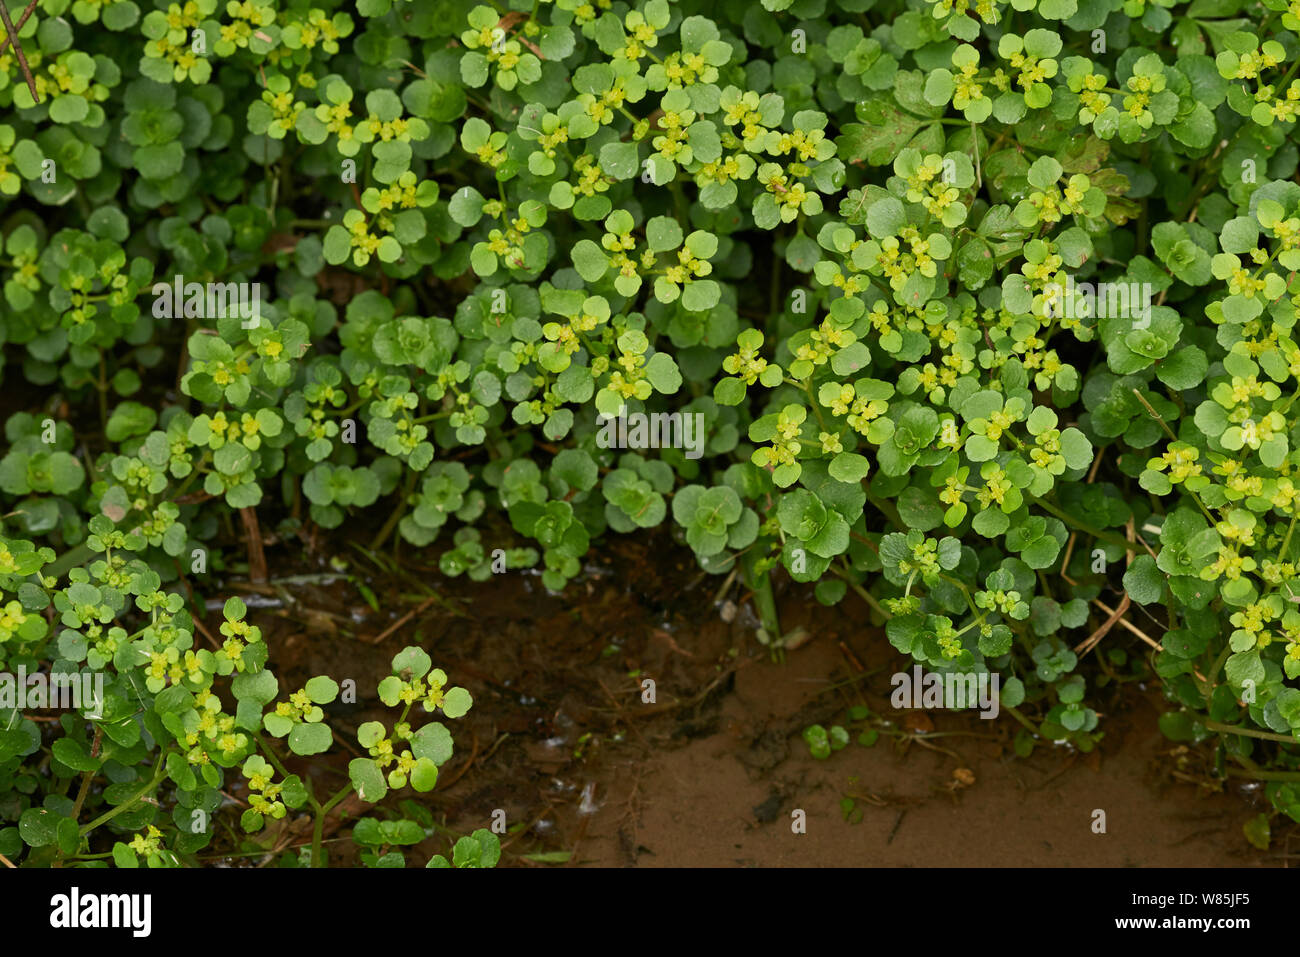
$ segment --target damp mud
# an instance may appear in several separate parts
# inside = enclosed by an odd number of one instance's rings
[[[318,550],[298,549],[291,560],[301,566],[259,585],[231,579],[205,601],[241,594],[269,644],[272,664],[285,686],[296,687],[316,673],[356,680],[357,702],[327,707],[340,747],[331,756],[289,759],[290,769],[314,775],[325,794],[344,784],[358,724],[391,717],[373,694],[398,649],[415,643],[475,698],[471,713],[452,724],[457,749],[433,793],[413,796],[432,816],[437,831],[407,858],[414,862],[445,851],[455,836],[482,827],[504,828],[501,866],[710,867],[789,866],[884,867],[972,866],[1195,867],[1288,866],[1300,828],[1274,832],[1269,851],[1248,843],[1242,825],[1268,807],[1261,786],[1235,779],[1216,781],[1207,755],[1163,738],[1156,725],[1163,706],[1158,689],[1137,680],[1113,689],[1102,709],[1105,738],[1088,755],[1043,744],[1025,758],[1013,753],[1017,725],[1008,714],[986,721],[976,712],[895,710],[890,706],[891,675],[907,665],[853,596],[829,609],[796,584],[778,596],[783,628],[803,628],[808,639],[778,664],[758,642],[751,600],[738,583],[701,574],[690,553],[662,534],[647,541],[614,540],[563,594],[549,594],[535,574],[509,572],[480,583],[440,575],[434,554],[403,552],[394,558],[351,546],[328,561]],[[878,733],[872,747],[853,742],[819,761],[801,738],[806,726],[844,723],[850,706],[869,708]],[[350,841],[329,842],[359,814],[382,815],[413,795],[408,789],[375,808],[353,801],[340,804],[325,825],[334,864],[354,863]],[[311,823],[290,817],[258,839],[268,850],[296,846]],[[290,550],[271,542],[272,568],[282,568]],[[245,851],[231,865],[257,866]]]

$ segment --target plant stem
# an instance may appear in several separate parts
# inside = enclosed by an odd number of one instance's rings
[[[1252,778],[1263,780],[1282,780],[1295,781],[1300,780],[1300,771],[1276,771],[1261,769],[1254,761],[1243,755],[1235,754],[1231,756],[1246,769],[1244,771],[1233,768],[1224,769],[1227,776]]]
[[[1292,744],[1300,744],[1295,737],[1241,726],[1234,726],[1210,720],[1202,720],[1202,724],[1209,730],[1224,734],[1234,734],[1254,738]]]
[[[291,776],[265,738],[260,733],[253,735],[262,751],[284,779]],[[309,779],[303,778],[303,782],[309,801],[314,808],[321,807],[315,796]]]
[[[73,820],[77,820],[85,802],[94,773],[93,771],[86,771],[83,775],[78,794],[72,811],[70,815]],[[98,757],[101,745],[103,732],[102,726],[96,724],[95,736],[92,744],[91,753],[92,758]]]
[[[781,637],[781,631],[772,587],[770,570],[759,572],[757,568],[758,556],[751,553],[742,558],[742,577],[746,584],[753,591],[754,600],[762,625],[774,647]]]
[[[1158,413],[1136,387],[1131,390],[1151,417],[1157,421],[1171,440],[1178,441],[1177,436],[1159,413]],[[1196,493],[1187,490],[1189,494],[1209,521],[1212,526],[1217,524],[1217,520],[1204,505]]]
[[[1031,721],[1021,714],[1018,709],[1002,703],[1001,708],[1009,713],[1028,730],[1035,735],[1040,735],[1040,729],[1034,725]]]
[[[323,805],[317,805],[313,829],[313,837],[311,847],[311,868],[323,867],[321,860],[321,849],[324,821],[329,812],[350,794],[354,791],[351,782],[333,796]]]
[[[129,809],[138,801],[157,787],[164,775],[166,751],[160,753],[159,757],[153,776],[148,785],[126,801],[94,819],[80,829],[80,833],[84,835]]]
[[[420,473],[413,470],[409,472],[404,491],[401,498],[385,523],[370,543],[369,548],[373,551],[377,551],[383,544],[401,519],[406,507],[408,497],[414,492],[415,483]]]
[[[99,412],[101,421],[101,429],[106,429],[108,418],[108,405],[107,394],[109,386],[106,373],[106,362],[104,353],[101,349],[99,356],[99,377],[96,386],[98,393]]]
[[[863,586],[851,578],[848,573],[840,569],[832,568],[832,572],[837,575],[874,610],[887,621],[893,617],[891,613],[887,612],[874,596]]]
[[[1128,549],[1132,548],[1134,544],[1116,534],[1098,529],[1071,516],[1061,508],[1044,499],[1039,498],[1032,500],[1037,504],[1069,526],[1090,535],[1099,540]]]
[[[1300,518],[1300,510],[1293,514],[1283,541],[1278,553],[1276,561],[1280,563],[1284,561],[1297,523],[1297,519]]]
[[[1224,647],[1213,664],[1209,672],[1206,680],[1207,694],[1211,693],[1216,685],[1218,673],[1223,666],[1232,649],[1230,644],[1225,643]]]
[[[1300,771],[1269,771],[1256,768],[1243,769],[1229,768],[1225,770],[1228,776],[1265,780],[1300,781]]]

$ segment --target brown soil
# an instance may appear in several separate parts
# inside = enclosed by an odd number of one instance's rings
[[[332,711],[337,740],[349,739],[362,720],[389,718],[372,694],[394,652],[416,643],[476,698],[470,716],[451,724],[458,748],[434,793],[420,797],[452,834],[490,825],[496,810],[506,812],[503,866],[567,860],[571,866],[1285,866],[1293,835],[1275,833],[1271,852],[1258,852],[1243,837],[1242,825],[1268,804],[1256,785],[1217,790],[1204,770],[1204,756],[1167,742],[1155,728],[1162,703],[1156,690],[1131,684],[1106,705],[1105,739],[1090,756],[1042,747],[1023,760],[1010,750],[1016,724],[1006,715],[988,722],[973,714],[896,712],[888,706],[889,676],[904,663],[852,596],[831,610],[799,587],[781,597],[782,625],[806,627],[812,638],[777,665],[755,641],[753,613],[736,586],[717,602],[721,579],[700,574],[691,554],[662,536],[647,545],[616,539],[563,595],[550,595],[531,573],[502,575],[480,584],[440,576],[428,555],[400,561],[402,581],[371,568],[379,613],[348,583],[264,585],[284,607],[257,613],[272,646],[271,665],[291,687],[318,672],[356,680],[360,703]],[[850,704],[862,704],[895,721],[870,749],[855,743],[819,762],[799,736],[808,724],[843,722]],[[349,754],[330,766],[300,767],[326,779],[324,794],[339,786]],[[448,847],[440,835],[409,856],[414,863]],[[372,641],[414,608],[421,610],[380,642]],[[792,814],[806,812],[806,833],[794,833]],[[1105,811],[1105,833],[1094,833],[1095,811]],[[643,700],[646,678],[654,680],[654,703]],[[348,553],[360,578],[369,561]]]

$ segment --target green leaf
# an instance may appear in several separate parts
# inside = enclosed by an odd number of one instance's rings
[[[349,778],[361,799],[370,803],[377,803],[387,794],[388,788],[385,775],[374,760],[363,758],[356,758],[349,763]]]
[[[420,678],[429,673],[432,666],[432,662],[427,653],[420,648],[413,646],[407,646],[392,659],[392,669],[394,674],[412,679]]]
[[[1247,253],[1256,248],[1259,240],[1259,232],[1257,224],[1253,217],[1237,217],[1224,223],[1220,233],[1220,242],[1224,252],[1238,254]]]
[[[593,283],[603,279],[609,267],[609,261],[596,243],[588,239],[584,239],[575,244],[571,254],[574,265],[579,274],[586,282]]]
[[[829,464],[829,473],[831,477],[841,482],[854,483],[861,481],[869,473],[870,465],[869,460],[864,456],[856,453],[844,452],[836,455]]]
[[[419,729],[411,738],[411,747],[414,757],[428,759],[438,766],[445,764],[453,755],[453,739],[447,728],[439,722],[430,722]]]
[[[477,190],[469,186],[465,186],[453,193],[448,206],[448,212],[453,220],[458,224],[464,227],[473,227],[482,216],[482,209],[486,200]]]
[[[639,172],[640,162],[636,143],[611,142],[602,147],[599,153],[599,164],[602,171],[618,180],[630,180]]]
[[[1123,586],[1132,600],[1140,604],[1151,604],[1159,601],[1164,596],[1166,580],[1164,574],[1157,568],[1155,559],[1148,555],[1144,554],[1138,556],[1127,569],[1123,577]]]
[[[22,840],[31,847],[43,847],[54,843],[60,816],[42,808],[29,808],[19,816],[18,829]]]
[[[681,374],[675,362],[667,353],[658,352],[646,363],[645,370],[646,377],[657,392],[665,394],[674,394],[682,384]]]
[[[1156,375],[1160,380],[1171,388],[1181,391],[1191,390],[1205,380],[1209,364],[1205,352],[1197,346],[1187,346],[1172,353],[1156,365]]]
[[[294,726],[288,737],[288,743],[291,751],[299,755],[311,755],[325,752],[332,746],[333,740],[332,733],[328,725],[321,723],[299,723]]]
[[[866,223],[869,234],[874,238],[881,238],[897,235],[908,222],[902,202],[892,197],[887,197],[873,204],[867,211]]]
[[[674,217],[660,216],[651,219],[647,224],[646,233],[648,248],[653,252],[661,252],[675,249],[680,246],[683,240],[683,230]]]
[[[260,705],[264,705],[274,700],[279,692],[279,683],[271,671],[264,669],[254,674],[238,674],[232,679],[231,690],[235,698],[241,701],[247,699]]]
[[[93,772],[99,770],[103,760],[96,758],[92,758],[82,744],[71,738],[61,738],[55,741],[51,749],[55,758],[74,771],[83,772]]]
[[[441,706],[444,714],[449,718],[460,718],[469,711],[472,705],[472,697],[466,689],[459,687],[452,687],[446,692]]]
[[[334,680],[326,676],[317,676],[308,680],[305,685],[305,690],[313,703],[318,704],[326,704],[332,702],[338,694],[339,686]]]
[[[1060,438],[1061,450],[1066,460],[1067,467],[1074,469],[1081,469],[1086,468],[1091,464],[1093,457],[1093,449],[1090,442],[1082,432],[1074,428],[1067,428],[1061,434]]]
[[[410,776],[410,783],[417,792],[427,792],[433,790],[438,778],[438,767],[434,762],[425,757],[419,757]]]
[[[1059,161],[1049,156],[1041,156],[1031,165],[1028,174],[1029,184],[1043,191],[1051,187],[1063,176],[1063,170]]]
[[[485,829],[478,829],[470,835],[460,838],[453,847],[453,862],[456,867],[481,868],[495,867],[500,857],[500,841],[496,835]]]

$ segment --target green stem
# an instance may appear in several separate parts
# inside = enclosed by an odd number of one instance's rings
[[[1244,769],[1229,768],[1225,770],[1229,776],[1265,780],[1300,781],[1300,771],[1287,772],[1283,771],[1269,771],[1261,769]]]
[[[413,494],[416,482],[420,473],[413,470],[409,472],[401,498],[385,523],[368,546],[372,551],[376,551],[381,547],[400,520],[405,511],[407,504],[407,499]]]
[[[1130,549],[1134,547],[1134,543],[1128,541],[1119,535],[1098,529],[1071,516],[1063,510],[1045,499],[1040,498],[1032,500],[1039,506],[1062,521],[1067,525],[1077,530],[1090,535],[1099,540],[1125,548]]]
[[[768,331],[771,332],[771,324],[775,324],[776,316],[780,313],[781,267],[781,260],[774,255],[773,259],[769,290],[769,314],[768,319],[769,327]]]
[[[256,734],[255,739],[262,751],[283,778],[287,778],[291,775],[269,744],[261,734]],[[320,805],[315,796],[309,779],[303,778],[304,789],[313,808],[319,809]]]
[[[78,819],[89,791],[94,772],[88,769],[83,775],[78,794],[75,800],[74,806],[70,816],[74,821]],[[95,735],[91,751],[92,758],[98,757],[102,740],[103,730],[101,725],[96,725]]]
[[[1295,737],[1239,726],[1234,726],[1210,720],[1202,720],[1201,723],[1209,730],[1224,734],[1231,734],[1272,741],[1291,744],[1300,744]]]
[[[753,592],[755,605],[763,627],[775,647],[782,634],[779,623],[776,604],[772,587],[770,570],[757,571],[759,555],[751,553],[742,558],[742,576],[745,583]]]
[[[1300,780],[1300,771],[1282,771],[1266,770],[1261,768],[1247,756],[1239,754],[1232,754],[1233,759],[1243,766],[1244,771],[1233,768],[1225,769],[1225,773],[1234,777],[1242,777],[1266,780],[1284,780],[1293,781]]]
[[[1283,562],[1287,553],[1297,522],[1300,517],[1300,511],[1296,511],[1293,515],[1284,539],[1277,555],[1277,562]]]
[[[43,575],[59,578],[74,567],[78,567],[97,554],[88,545],[82,544],[63,554],[53,563],[42,570]]]
[[[324,822],[329,812],[350,794],[354,791],[350,782],[322,805],[318,803],[313,826],[313,837],[311,847],[311,867],[315,868],[323,866],[321,858],[321,850]]]
[[[1132,391],[1151,417],[1157,421],[1171,440],[1178,441],[1177,436],[1163,418],[1151,405],[1138,388],[1133,388]],[[1217,524],[1217,520],[1201,501],[1198,495],[1194,492],[1186,490],[1209,521],[1212,526]]]
[[[84,835],[114,818],[132,807],[140,800],[156,788],[161,781],[165,773],[165,757],[168,752],[164,751],[160,754],[150,783],[126,801],[101,815],[82,827],[79,832]]]
[[[836,568],[832,568],[832,572],[837,575],[874,610],[887,621],[894,616],[884,609],[877,600],[864,586],[853,580],[846,571]]]
[[[1232,650],[1230,644],[1225,643],[1224,647],[1209,671],[1206,682],[1207,688],[1207,696],[1213,691],[1216,686],[1218,674]]]
[[[1040,729],[1024,716],[1015,708],[1002,703],[1001,708],[1009,713],[1030,732],[1036,735],[1040,735]]]
[[[99,377],[96,387],[98,392],[99,408],[102,429],[106,429],[108,418],[108,394],[109,384],[107,378],[105,353],[101,350],[99,356]]]

